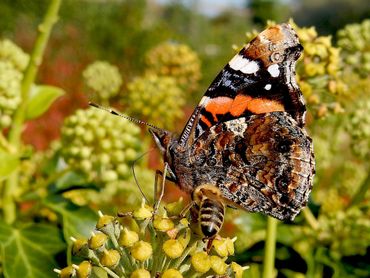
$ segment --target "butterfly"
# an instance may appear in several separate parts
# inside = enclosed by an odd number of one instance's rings
[[[164,159],[166,177],[192,196],[192,208],[196,215],[205,238],[214,238],[220,230],[224,220],[225,206],[237,207],[250,212],[259,212],[283,220],[292,220],[307,203],[312,188],[315,166],[312,140],[304,129],[306,109],[305,102],[301,91],[295,80],[295,65],[303,49],[296,33],[288,23],[267,28],[237,53],[220,72],[207,90],[187,122],[181,134],[177,136],[169,131],[157,128],[149,129]]]

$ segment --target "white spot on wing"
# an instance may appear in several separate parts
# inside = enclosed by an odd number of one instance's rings
[[[267,70],[268,70],[268,71],[272,77],[278,77],[280,73],[279,69],[279,65],[278,64],[274,64],[270,66],[269,66]]]
[[[258,63],[255,61],[250,60],[241,56],[241,55],[238,54],[233,57],[233,58],[229,63],[229,65],[232,69],[243,72],[243,73],[247,74],[251,74],[256,73],[259,69]]]
[[[266,90],[270,90],[272,86],[271,84],[266,84],[268,85],[265,85],[264,89]]]

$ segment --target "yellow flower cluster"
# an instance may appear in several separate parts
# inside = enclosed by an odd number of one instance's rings
[[[189,93],[195,92],[198,87],[198,83],[201,77],[200,60],[196,53],[186,45],[172,42],[165,42],[160,44],[148,52],[146,56],[147,73],[175,78],[178,85],[184,90]]]
[[[145,75],[145,76],[137,78],[128,84],[128,95],[126,99],[127,107],[127,113],[132,116],[135,116],[163,128],[172,128],[176,120],[177,120],[183,116],[182,108],[185,102],[185,101],[182,91],[178,86],[175,79],[170,77],[151,75]]]
[[[220,237],[214,240],[211,250],[206,252],[206,245],[202,239],[192,233],[188,225],[189,223],[185,217],[181,219],[179,215],[168,217],[166,211],[162,209],[163,213],[154,214],[154,209],[143,201],[140,207],[132,212],[124,213],[120,216],[132,219],[130,228],[121,224],[117,218],[101,214],[96,227],[89,239],[73,239],[72,253],[86,259],[79,265],[73,265],[60,270],[54,270],[62,277],[94,277],[96,271],[103,271],[109,276],[114,278],[121,277],[139,278],[154,277],[170,278],[195,277],[215,277],[219,275],[223,277],[233,277],[242,278],[244,268],[236,263],[226,263],[227,258],[234,254],[234,240]],[[166,209],[176,206],[170,205]]]

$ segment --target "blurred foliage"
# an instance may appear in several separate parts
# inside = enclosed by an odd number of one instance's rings
[[[138,189],[139,184],[148,198],[152,198],[154,175],[148,164],[158,168],[151,155],[148,160],[139,157],[148,149],[149,139],[139,127],[129,121],[92,108],[86,109],[86,95],[77,99],[75,93],[84,88],[98,102],[105,105],[119,105],[125,114],[171,129],[184,117],[186,105],[193,107],[210,81],[233,54],[232,43],[240,45],[243,39],[240,34],[251,29],[252,20],[240,11],[226,10],[211,18],[196,12],[197,5],[187,6],[176,0],[162,6],[150,1],[86,1],[64,0],[59,14],[60,22],[55,28],[42,65],[35,65],[41,74],[33,83],[26,100],[21,94],[29,56],[10,40],[16,41],[31,54],[36,30],[46,30],[37,26],[51,1],[2,0],[0,4],[0,35],[9,38],[0,40],[0,165],[1,218],[0,223],[1,277],[56,277],[50,270],[72,264],[70,237],[89,238],[87,252],[94,238],[103,239],[100,247],[108,252],[103,261],[93,261],[94,265],[74,259],[79,266],[71,266],[64,272],[94,269],[99,277],[99,263],[109,265],[117,256],[112,235],[93,229],[97,219],[96,209],[115,215],[118,209],[131,210],[142,198]],[[360,16],[345,28],[342,21],[331,26],[331,36],[324,36],[313,27],[300,27],[294,24],[305,50],[297,65],[298,81],[308,104],[307,125],[314,142],[317,172],[309,207],[292,223],[281,223],[277,228],[276,277],[369,277],[370,225],[369,204],[370,168],[369,71],[368,67],[369,21],[359,22]],[[250,267],[244,277],[261,277],[266,224],[265,216],[228,210],[227,219],[225,233],[233,233],[237,228],[236,254],[228,259]],[[58,129],[54,118],[47,113],[64,100],[65,105],[60,117],[65,118],[60,137],[43,152],[24,142],[37,133],[32,129],[22,141],[14,137],[14,128],[23,130],[40,117],[49,118],[48,129]],[[259,23],[268,18],[280,20],[275,11],[294,6],[268,1],[250,1],[254,5],[256,19]],[[154,226],[155,233],[163,244],[161,258],[177,256],[178,239]],[[327,12],[335,11],[343,17],[354,18],[355,9],[363,16],[367,11],[361,0],[353,2],[353,13],[337,12],[341,5],[331,4]],[[202,252],[197,258],[206,262],[200,265],[219,266],[220,274],[229,261],[223,262],[219,253],[206,257]],[[140,220],[134,218],[119,225],[139,234],[140,240],[149,242],[150,228],[145,236],[139,232]],[[328,5],[326,1],[304,1],[301,7]],[[196,260],[187,255],[186,264],[196,271]],[[161,249],[160,243],[150,243],[154,253]],[[136,182],[130,168],[136,162]],[[67,95],[58,87],[39,84],[61,84]],[[23,120],[14,117],[23,108]],[[247,32],[247,39],[252,38],[257,32]],[[306,19],[302,16],[294,19],[299,23]],[[138,260],[137,252],[129,255]],[[156,225],[148,219],[148,227]],[[9,217],[9,211],[15,212],[14,217]],[[273,5],[262,10],[263,5]],[[170,223],[162,213],[165,223]],[[312,13],[304,11],[314,19]]]

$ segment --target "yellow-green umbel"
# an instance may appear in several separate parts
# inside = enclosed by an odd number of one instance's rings
[[[95,230],[91,232],[91,239],[72,239],[74,255],[81,257],[90,263],[83,273],[92,273],[98,269],[110,277],[117,278],[121,277],[126,278],[143,278],[154,277],[171,278],[194,277],[218,277],[217,275],[233,278],[240,278],[244,268],[235,263],[228,263],[229,255],[234,253],[233,240],[218,237],[216,241],[217,248],[212,247],[209,253],[205,252],[207,245],[202,238],[192,232],[189,227],[189,222],[177,215],[171,215],[171,229],[164,229],[160,223],[154,224],[153,208],[143,202],[139,208],[133,211],[119,214],[129,219],[122,221],[118,218],[99,212],[99,219]],[[84,269],[80,266],[73,265],[74,268],[66,268],[62,270],[55,270],[61,277],[71,273],[75,274]],[[155,218],[159,221],[168,220],[164,209],[160,207]],[[222,257],[214,255],[220,253],[220,248],[225,251]],[[130,223],[129,227],[120,223]]]
[[[0,131],[5,128],[11,126],[13,115],[21,102],[21,82],[23,78],[23,72],[29,61],[29,56],[20,49],[19,47],[9,40],[0,40]]]
[[[370,73],[370,47],[369,49],[370,41],[370,19],[365,19],[362,23],[358,24],[350,24],[346,25],[343,29],[339,30],[337,35],[338,39],[338,44],[343,50],[344,61],[353,68],[364,77],[368,77]]]
[[[146,56],[147,72],[153,74],[175,78],[176,82],[182,89],[186,91],[190,98],[190,93],[195,92],[198,88],[198,83],[201,77],[200,60],[197,54],[186,45],[172,42],[164,42],[155,47],[148,52]]]

